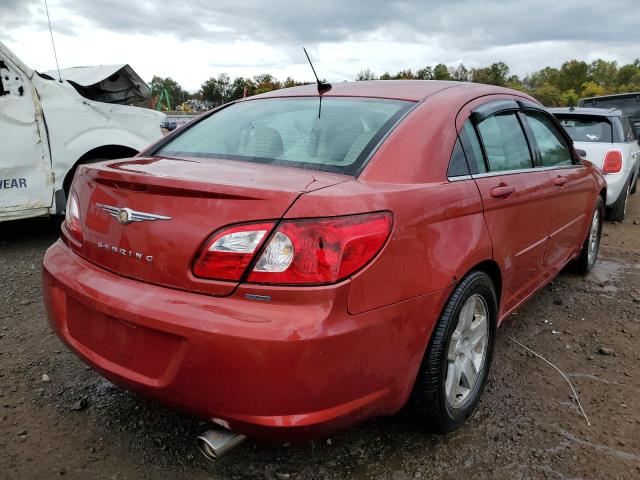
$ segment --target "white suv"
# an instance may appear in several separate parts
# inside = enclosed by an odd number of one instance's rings
[[[573,140],[575,147],[584,153],[583,158],[592,162],[602,170],[607,180],[607,215],[610,220],[617,221],[622,221],[625,216],[628,195],[635,193],[640,165],[640,142],[636,137],[628,117],[623,114],[621,110],[614,109],[570,107],[568,108],[553,108],[549,109],[558,119]]]

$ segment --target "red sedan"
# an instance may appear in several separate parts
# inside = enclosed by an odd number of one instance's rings
[[[547,111],[526,94],[498,87],[455,82],[385,81],[338,84],[320,94],[314,85],[273,92],[226,105],[179,129],[136,157],[80,166],[73,182],[61,239],[48,250],[44,259],[44,289],[50,322],[61,339],[85,361],[113,382],[245,434],[269,438],[299,438],[322,435],[372,417],[393,414],[411,400],[418,419],[429,429],[446,433],[459,427],[476,407],[489,372],[497,325],[569,263],[584,274],[592,268],[598,252],[606,184],[600,172],[576,153],[570,138]]]

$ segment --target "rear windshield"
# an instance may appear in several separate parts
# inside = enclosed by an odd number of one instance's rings
[[[309,97],[305,98],[278,98],[246,101],[231,105],[190,127],[155,152],[158,156],[218,158],[285,165],[355,175],[362,168],[370,153],[389,130],[414,103],[392,100],[325,97]]]
[[[601,142],[612,143],[612,125],[606,117],[597,116],[573,115],[575,116],[560,114],[556,116],[562,125],[571,137],[574,142]]]

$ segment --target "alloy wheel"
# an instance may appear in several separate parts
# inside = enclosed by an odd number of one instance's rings
[[[489,311],[485,300],[480,294],[474,294],[467,299],[459,313],[457,324],[449,342],[447,353],[447,371],[445,383],[446,399],[450,407],[459,408],[468,401],[482,373],[487,356],[488,348],[489,322]]]

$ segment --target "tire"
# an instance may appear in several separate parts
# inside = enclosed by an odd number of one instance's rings
[[[631,179],[630,177],[622,190],[618,198],[613,205],[607,208],[607,219],[613,221],[622,222],[625,217],[627,204],[631,189]]]
[[[604,203],[602,197],[599,195],[596,204],[589,228],[579,257],[573,263],[573,271],[580,275],[587,275],[592,269],[596,262],[599,249],[602,230],[602,221],[604,210]]]
[[[636,193],[637,191],[638,177],[640,174],[640,170],[638,173],[637,171],[631,188],[630,193],[632,195]]]
[[[97,158],[99,159],[87,159],[80,161],[73,166],[68,172],[63,183],[63,189],[65,194],[65,198],[68,198],[72,182],[77,168],[81,165],[98,162],[102,161],[107,159]]]
[[[417,421],[429,431],[437,433],[446,433],[458,429],[475,410],[486,383],[492,360],[497,320],[498,303],[493,283],[486,273],[479,271],[472,271],[456,287],[448,300],[431,336],[428,347],[419,370],[413,392],[411,406]],[[474,376],[457,372],[468,369],[455,367],[464,366],[475,366],[471,373],[476,373],[475,381],[471,382],[467,379]],[[480,338],[481,326],[485,334],[484,350],[481,339],[473,350],[473,343],[468,342],[469,338]],[[464,318],[471,318],[471,330],[466,330]],[[484,311],[484,324],[480,321]],[[459,378],[456,386],[455,378]]]

